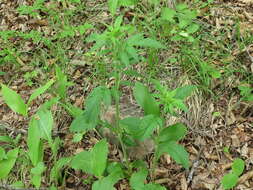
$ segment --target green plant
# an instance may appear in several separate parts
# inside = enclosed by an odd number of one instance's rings
[[[243,173],[245,165],[244,161],[240,159],[235,159],[233,162],[232,167],[232,171],[224,176],[223,177],[221,181],[222,187],[225,189],[230,189],[236,186],[237,183],[240,175]]]
[[[240,90],[240,95],[242,96],[242,100],[245,101],[252,102],[253,100],[253,96],[252,91],[253,93],[253,89],[250,85],[244,84],[246,85],[241,85],[237,88]]]

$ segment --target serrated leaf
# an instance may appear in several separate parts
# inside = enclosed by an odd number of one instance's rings
[[[1,160],[0,163],[0,179],[6,178],[10,172],[14,165],[18,156],[19,150],[20,149],[16,148],[15,149],[8,151],[6,155],[7,157],[7,159]]]
[[[155,100],[148,91],[148,89],[141,83],[137,82],[135,83],[134,92],[134,96],[137,102],[144,110],[145,115],[149,115],[152,114],[156,116],[159,116],[160,114],[160,110],[158,105]]]
[[[106,167],[107,158],[108,152],[108,146],[106,140],[101,140],[89,151],[84,151],[74,156],[74,157],[71,163],[71,167],[75,169],[81,169],[81,170],[90,174],[92,174],[98,177],[102,176],[104,171]]]
[[[13,111],[23,115],[23,116],[27,116],[27,106],[24,102],[24,101],[21,97],[21,96],[11,89],[6,86],[6,85],[3,84],[1,85],[2,89],[2,95],[5,102],[12,110]]]
[[[38,126],[38,124],[34,117],[33,117],[30,122],[29,124],[28,133],[27,143],[29,151],[28,150],[28,154],[33,165],[34,166],[35,166],[40,162],[43,160],[43,149],[41,139],[40,141],[41,135],[40,130]]]
[[[188,169],[189,167],[189,155],[183,146],[182,146],[176,143],[178,142],[172,141],[167,141],[169,142],[160,143],[158,146],[158,157],[160,157],[163,153],[167,153],[179,164],[181,164],[184,168]]]
[[[236,159],[233,161],[232,168],[232,172],[238,176],[239,176],[243,173],[245,165],[244,161],[241,159]]]
[[[165,7],[162,9],[161,16],[161,18],[165,20],[172,21],[173,21],[173,17],[176,15],[176,11],[172,9]]]
[[[94,126],[89,124],[89,123],[86,122],[86,117],[87,119],[86,113],[86,112],[76,117],[72,122],[70,126],[70,131],[73,132],[82,133],[80,132],[85,132],[90,129],[94,128]]]
[[[230,189],[236,186],[237,182],[239,177],[235,174],[234,173],[231,173],[227,174],[222,178],[221,183],[223,188],[226,189]]]
[[[111,13],[113,17],[116,12],[118,5],[118,0],[108,0],[108,5],[110,13],[111,11]]]
[[[44,85],[35,90],[30,97],[27,104],[29,105],[32,101],[42,94],[51,87],[51,86],[54,82],[54,80],[51,80]]]
[[[141,169],[140,171],[133,173],[130,179],[130,185],[132,189],[137,190],[144,189],[144,181],[146,180],[148,173],[149,172],[145,169]]]
[[[158,140],[160,141],[158,142],[173,141],[177,141],[183,139],[187,132],[187,130],[186,126],[180,123],[178,123],[173,125],[172,125],[163,129],[159,134]]]

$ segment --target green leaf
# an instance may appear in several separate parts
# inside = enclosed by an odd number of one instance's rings
[[[160,48],[164,48],[166,47],[159,42],[153,39],[147,38],[145,38],[139,41],[132,42],[131,45],[136,46],[151,48],[160,49]]]
[[[107,158],[108,152],[108,146],[106,140],[101,140],[89,151],[84,151],[74,156],[74,157],[71,163],[71,167],[75,169],[80,169],[84,172],[95,175],[95,176],[100,177],[102,176],[104,171],[106,167]]]
[[[47,168],[45,167],[43,162],[39,162],[36,166],[37,167],[32,168],[31,171],[32,177],[31,181],[33,185],[37,188],[39,188],[41,184],[41,176],[44,171]]]
[[[65,99],[67,94],[67,88],[72,85],[70,84],[72,83],[68,82],[67,77],[62,71],[59,66],[56,66],[55,70],[56,74],[56,79],[57,79],[56,83],[55,88],[54,88],[57,94],[63,99]]]
[[[172,9],[165,7],[162,9],[161,16],[161,18],[165,20],[172,21],[173,21],[173,17],[176,15],[176,11]]]
[[[25,186],[22,181],[17,181],[11,184],[11,186],[12,188],[17,189],[24,189],[25,187]]]
[[[188,169],[189,167],[189,156],[187,152],[184,148],[184,147],[178,144],[174,141],[167,141],[169,142],[160,143],[158,146],[158,157],[159,157],[164,153],[168,153],[177,163],[182,165],[184,168]]]
[[[239,178],[236,174],[232,173],[228,173],[230,174],[226,174],[222,179],[221,182],[223,188],[226,189],[230,189],[236,186],[237,182]]]
[[[239,176],[243,173],[245,165],[243,160],[241,159],[236,159],[233,161],[232,168],[232,172],[238,176]]]
[[[186,29],[187,33],[192,34],[198,31],[199,29],[199,25],[197,24],[193,24],[189,25]]]
[[[130,185],[132,189],[137,190],[143,189],[144,190],[144,181],[146,180],[148,173],[149,172],[145,169],[141,169],[140,171],[133,173],[130,179]]]
[[[42,94],[48,89],[49,89],[54,82],[54,80],[51,80],[44,85],[35,90],[30,97],[27,104],[29,105],[32,101]]]
[[[82,133],[80,132],[85,132],[95,127],[95,126],[90,124],[86,122],[87,118],[86,112],[84,112],[84,113],[76,117],[72,122],[70,126],[70,131],[73,132]]]
[[[137,102],[144,110],[145,115],[149,115],[152,114],[159,117],[160,113],[159,107],[155,100],[148,91],[148,90],[142,83],[136,82],[135,85],[133,93],[134,93],[134,96]]]
[[[34,166],[35,166],[40,162],[43,160],[43,149],[41,139],[40,141],[41,135],[37,120],[33,117],[32,118],[29,124],[28,135],[27,141],[28,149],[29,149],[28,154],[33,165]]]
[[[23,116],[27,116],[27,106],[24,102],[24,101],[21,97],[21,96],[11,89],[6,86],[7,85],[2,84],[2,95],[5,102],[13,111],[23,115]]]
[[[194,90],[196,90],[196,86],[192,85],[185,85],[187,86],[180,87],[176,89],[176,93],[174,97],[174,98],[178,99],[182,99],[183,100],[191,95]]]
[[[119,5],[122,6],[132,6],[137,4],[138,0],[119,0]]]
[[[110,13],[111,11],[111,13],[113,17],[116,12],[118,5],[118,0],[108,0],[108,5]]]
[[[15,163],[18,156],[19,150],[20,149],[16,148],[15,149],[8,151],[9,152],[5,155],[7,155],[7,159],[1,160],[0,163],[0,179],[6,178],[13,167]]]
[[[7,157],[7,156],[5,152],[4,148],[0,147],[0,161],[8,158]]]
[[[46,140],[50,142],[52,141],[52,136],[53,122],[53,118],[52,114],[50,110],[39,110],[36,115],[37,115],[38,119],[36,119],[37,123],[38,128],[39,126],[40,132],[40,136],[41,138]]]
[[[117,190],[114,187],[114,186],[119,180],[123,178],[122,173],[121,171],[118,171],[111,173],[109,176],[105,177],[100,180],[94,182],[92,186],[92,190],[99,190],[103,189],[110,190]]]
[[[160,141],[158,142],[173,141],[177,141],[183,139],[187,132],[187,130],[186,126],[180,123],[178,123],[173,125],[172,125],[163,129],[159,134],[158,140]]]

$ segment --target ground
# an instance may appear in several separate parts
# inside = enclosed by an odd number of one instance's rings
[[[195,3],[191,1],[183,1],[193,9],[198,10],[198,15],[194,21],[200,25],[201,29],[192,35],[200,41],[196,47],[181,41],[171,42],[162,31],[167,28],[157,28],[154,15],[156,8],[149,9],[147,1],[143,1],[143,7],[121,7],[115,14],[124,13],[125,23],[133,22],[136,27],[147,35],[158,38],[167,47],[161,51],[151,50],[142,53],[145,58],[132,67],[144,77],[134,76],[124,76],[124,79],[134,82],[139,80],[146,81],[150,78],[155,78],[173,89],[190,83],[199,87],[191,97],[186,100],[189,112],[180,112],[179,117],[167,116],[167,125],[177,122],[183,122],[188,128],[187,136],[179,142],[184,145],[189,153],[191,165],[189,170],[183,169],[181,165],[176,164],[171,157],[166,155],[162,156],[153,177],[155,183],[161,184],[172,190],[195,190],[206,189],[210,190],[221,189],[221,178],[230,171],[233,160],[239,157],[245,161],[245,169],[234,189],[243,190],[253,189],[253,111],[252,97],[249,102],[238,86],[245,86],[252,89],[253,79],[253,0],[217,0],[206,5],[206,1]],[[114,85],[115,81],[113,77],[108,78],[108,74],[103,69],[110,69],[110,58],[87,52],[93,45],[84,41],[91,33],[104,31],[107,25],[111,25],[113,18],[107,8],[107,1],[81,1],[82,6],[68,1],[58,2],[52,13],[34,10],[39,15],[20,14],[17,8],[23,5],[33,5],[34,0],[1,0],[0,5],[0,60],[0,83],[5,84],[20,94],[23,99],[27,102],[34,89],[46,83],[49,79],[56,78],[54,69],[56,64],[60,66],[72,84],[68,89],[66,98],[68,102],[81,109],[85,109],[85,102],[88,95],[97,85],[104,84],[110,87]],[[43,103],[55,96],[54,92],[47,91],[30,104],[28,115],[25,117],[12,111],[6,104],[0,94],[0,135],[7,135],[14,138],[20,134],[19,147],[27,151],[26,139],[29,121]],[[72,142],[73,134],[68,130],[73,118],[59,103],[52,107],[54,118],[54,125],[53,136],[62,139],[63,143],[58,153],[58,157],[70,156],[92,147],[100,138],[96,132],[89,132],[81,142],[76,143]],[[49,38],[62,30],[62,22],[75,26],[85,23],[92,24],[92,28],[87,27],[82,35],[71,34],[71,30],[67,31],[66,37],[52,39],[52,44],[47,46],[45,42],[41,42],[41,36],[34,36],[7,35],[2,31],[13,31],[27,33],[32,30],[42,32],[45,39]],[[23,161],[20,157],[7,179],[0,181],[0,186],[5,186],[21,180],[28,188],[30,179],[29,172],[29,162]],[[58,189],[90,189],[91,185],[82,182],[90,176],[82,172],[66,167],[64,171],[66,175],[66,180]],[[127,85],[121,88],[124,95],[121,100],[121,112],[122,116],[143,114],[136,111],[139,107],[134,100],[131,88]],[[115,144],[110,143],[109,161],[118,161],[122,159],[121,152]],[[50,148],[46,148],[44,160],[48,168],[52,168]],[[115,184],[116,189],[130,189],[128,180],[124,179]],[[47,187],[50,170],[46,170],[42,180],[42,187]],[[198,63],[205,64],[211,64],[214,69],[206,72]],[[144,157],[149,166],[153,154],[149,153]],[[50,7],[53,1],[45,1],[46,6]],[[113,113],[107,113],[106,117],[112,117]],[[252,96],[252,92],[248,92],[248,96]]]

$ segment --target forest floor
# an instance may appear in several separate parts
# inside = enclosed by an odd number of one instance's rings
[[[186,137],[180,142],[188,151],[191,164],[189,170],[185,170],[181,165],[175,163],[171,157],[165,154],[161,157],[153,178],[153,182],[160,184],[171,190],[214,190],[222,189],[221,182],[222,177],[230,171],[233,160],[240,157],[245,163],[245,168],[234,189],[241,190],[253,190],[253,108],[252,99],[253,77],[253,0],[217,0],[213,2],[209,1],[184,1],[190,8],[199,12],[194,20],[201,28],[191,36],[198,42],[186,42],[186,40],[173,41],[169,39],[175,34],[165,35],[166,27],[158,27],[156,20],[160,6],[153,7],[143,0],[143,7],[139,5],[119,8],[115,15],[123,14],[126,23],[132,24],[146,35],[156,38],[167,47],[160,51],[152,49],[142,53],[145,58],[132,67],[143,77],[133,76],[125,78],[131,82],[140,80],[144,82],[151,78],[155,78],[165,84],[171,89],[189,84],[198,86],[198,90],[191,95],[186,101],[189,112],[180,112],[179,116],[168,116],[167,123],[172,124],[176,122],[184,123],[188,129]],[[97,86],[103,84],[109,87],[114,86],[114,79],[105,70],[111,59],[88,51],[93,44],[84,40],[94,32],[100,33],[113,23],[113,18],[107,8],[107,1],[101,0],[69,1],[58,1],[55,9],[51,12],[45,12],[40,6],[29,12],[29,8],[18,10],[21,5],[33,5],[34,0],[0,0],[0,84],[4,84],[18,93],[27,102],[34,89],[55,78],[55,65],[59,65],[72,85],[67,89],[66,100],[77,108],[84,109],[87,95]],[[30,183],[30,164],[25,159],[27,133],[30,120],[42,104],[56,96],[54,90],[50,90],[40,96],[29,105],[28,116],[25,117],[11,110],[0,94],[0,136],[8,136],[14,139],[20,135],[18,146],[24,151],[19,158],[7,178],[1,179],[0,186],[6,187],[20,180],[25,187],[32,187]],[[80,142],[73,143],[73,134],[68,130],[73,118],[59,103],[52,107],[54,118],[54,136],[61,138],[62,142],[57,158],[70,156],[94,146],[101,138],[94,132],[88,132]],[[57,189],[91,189],[92,178],[85,173],[64,167],[65,182],[59,185]],[[121,103],[122,111],[122,115],[134,114],[138,107],[132,99],[133,94],[129,85],[121,88],[124,94]],[[48,169],[43,174],[41,188],[48,188],[52,156],[49,148],[45,148],[44,161]],[[120,151],[115,144],[110,144],[109,161],[117,161],[121,160]],[[85,26],[84,33],[75,34],[70,26],[77,26],[84,23],[89,23],[93,27]],[[130,189],[129,181],[123,178],[114,186],[119,190]],[[145,161],[150,165],[152,153],[145,156]],[[61,37],[53,39],[53,35],[62,30]],[[45,1],[43,6],[50,6],[51,1]],[[47,43],[45,39],[50,39],[52,43]],[[6,145],[0,139],[0,145]],[[40,33],[30,33],[36,30]],[[161,6],[166,4],[161,1]]]

